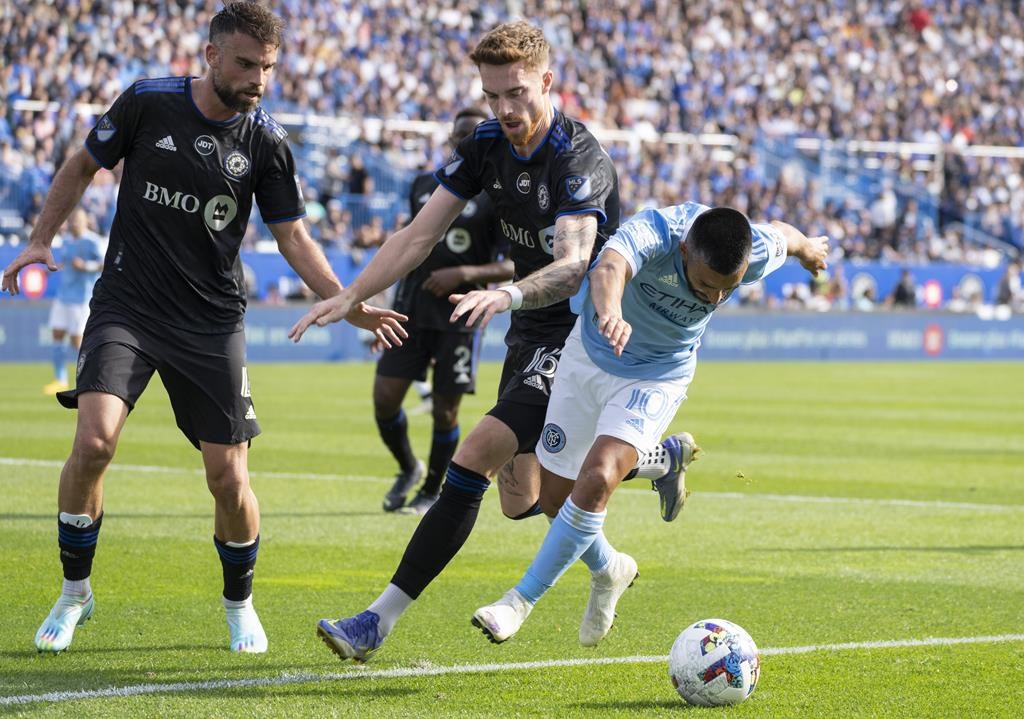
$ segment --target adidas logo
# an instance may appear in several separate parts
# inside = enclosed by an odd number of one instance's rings
[[[548,392],[540,376],[535,374],[527,377],[523,380],[523,384],[534,388],[548,394]]]
[[[636,430],[642,434],[644,426],[644,421],[639,418],[631,418],[626,420],[626,424],[632,427]]]
[[[499,179],[495,179],[495,180],[492,186],[492,189],[497,190],[501,190],[504,188],[501,184]]]
[[[658,282],[674,287],[679,287],[679,279],[677,274],[671,273],[662,276],[658,278]]]
[[[255,420],[257,419],[254,407],[250,405],[245,415],[244,420]]]
[[[155,143],[155,146],[160,149],[171,151],[176,151],[177,149],[173,141],[172,137],[169,135],[163,138]]]

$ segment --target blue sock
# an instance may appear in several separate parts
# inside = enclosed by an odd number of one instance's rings
[[[55,380],[62,382],[67,383],[68,377],[66,362],[66,344],[62,341],[54,344],[52,350],[52,361]]]
[[[592,573],[603,570],[609,563],[615,551],[612,546],[603,533],[603,531],[599,531],[591,545],[583,552],[580,558]]]
[[[517,592],[534,604],[586,550],[601,532],[606,512],[594,513],[579,509],[568,497],[550,528],[541,547],[529,569],[516,587]]]

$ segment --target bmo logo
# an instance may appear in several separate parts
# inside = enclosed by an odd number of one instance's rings
[[[143,196],[148,201],[190,214],[197,214],[203,206],[202,214],[205,223],[211,230],[219,231],[225,228],[234,220],[238,213],[237,201],[231,196],[222,194],[214,196],[203,205],[202,201],[196,196],[178,191],[172,192],[168,189],[150,182],[146,182],[146,190]]]
[[[176,191],[172,193],[166,188],[146,181],[146,190],[143,196],[148,201],[192,214],[198,212],[201,202],[196,196]]]

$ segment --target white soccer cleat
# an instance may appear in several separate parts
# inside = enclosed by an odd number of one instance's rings
[[[514,587],[495,603],[479,608],[472,617],[472,624],[482,630],[492,643],[502,643],[516,634],[534,606],[520,594]]]
[[[636,560],[623,552],[616,552],[604,569],[592,575],[590,597],[581,621],[579,632],[579,638],[581,645],[589,647],[597,645],[608,633],[613,625],[616,614],[615,609],[618,601],[627,588],[631,587],[638,575]]]
[[[251,596],[242,607],[226,607],[226,615],[230,636],[230,648],[232,652],[243,653],[265,653],[268,648],[268,641],[260,621],[252,605]]]
[[[34,641],[38,651],[58,653],[66,649],[70,646],[76,627],[84,624],[92,615],[95,605],[94,596],[90,593],[87,597],[81,597],[62,594],[55,603],[49,614],[36,633]]]

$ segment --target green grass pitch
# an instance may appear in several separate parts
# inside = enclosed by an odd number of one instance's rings
[[[606,531],[613,544],[637,557],[642,577],[620,602],[616,627],[596,650],[578,646],[577,625],[589,588],[585,568],[572,567],[510,643],[492,646],[468,623],[473,609],[498,597],[521,577],[548,527],[542,519],[514,523],[501,517],[495,490],[489,491],[475,532],[460,555],[407,613],[374,661],[362,668],[340,663],[315,637],[315,620],[357,612],[375,597],[391,576],[417,520],[382,514],[379,505],[395,468],[375,433],[370,400],[373,365],[254,365],[249,371],[263,435],[253,443],[249,466],[264,518],[254,597],[271,644],[262,656],[232,656],[219,602],[220,568],[212,542],[212,502],[202,477],[200,458],[177,430],[157,379],[130,418],[105,483],[106,516],[92,578],[98,607],[67,653],[38,656],[31,637],[58,593],[60,573],[55,527],[57,477],[73,436],[75,416],[39,393],[50,372],[44,365],[0,365],[0,714],[13,716],[576,717],[1020,717],[1024,701],[1024,370],[1015,364],[738,364],[702,363],[673,429],[692,431],[707,453],[689,472],[690,501],[677,522],[663,523],[648,483],[625,484],[611,501]],[[684,626],[709,616],[730,619],[746,628],[763,651],[761,684],[747,703],[730,709],[688,709],[675,694],[661,659]],[[463,436],[491,402],[499,368],[483,367],[480,394],[463,403]],[[411,417],[414,446],[425,457],[430,429],[429,417]]]

